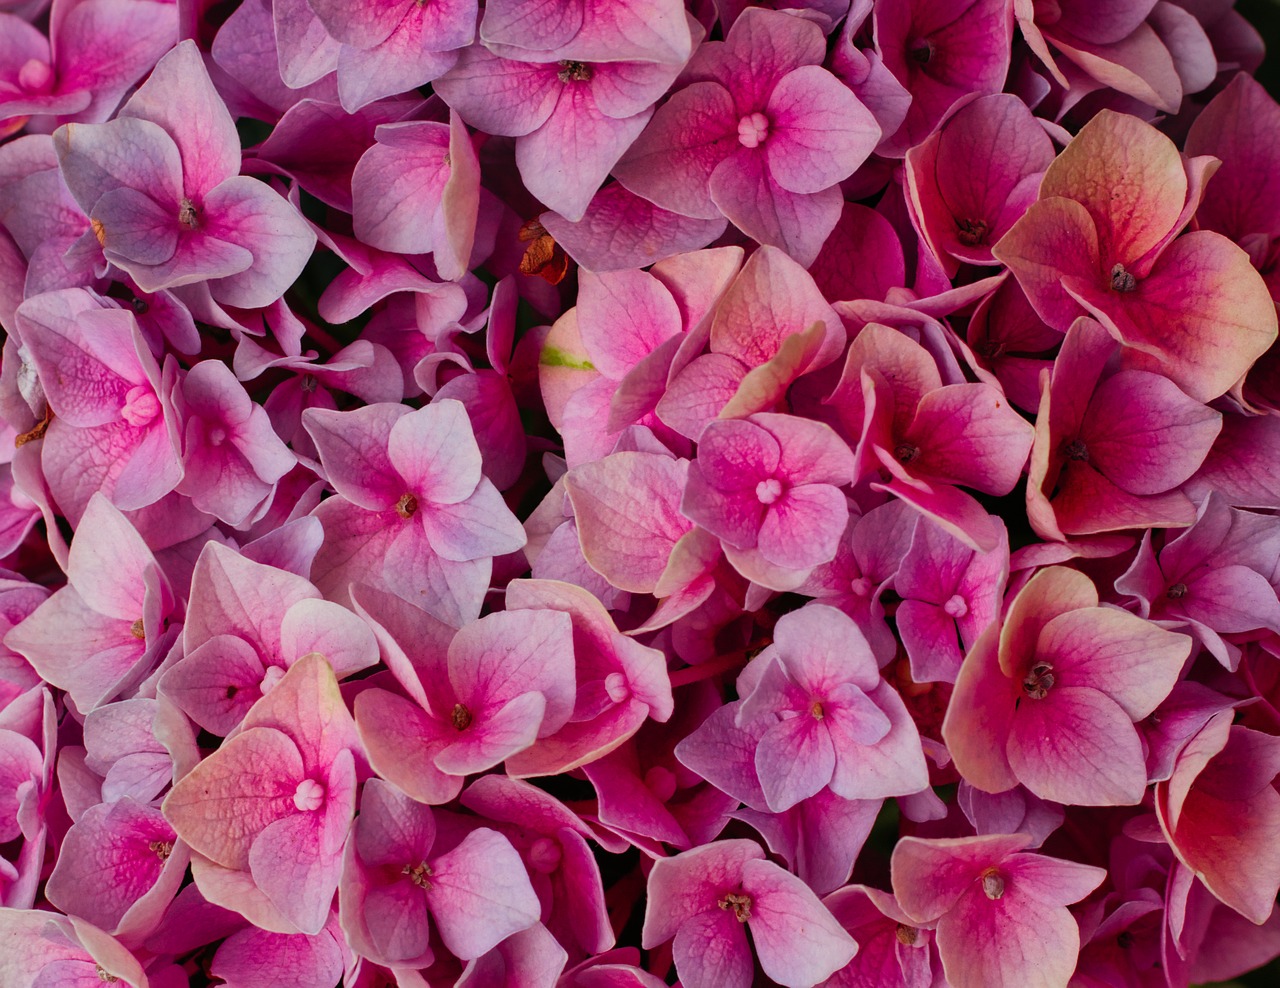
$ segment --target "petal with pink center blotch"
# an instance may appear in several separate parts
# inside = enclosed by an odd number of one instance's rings
[[[1033,840],[1028,834],[1011,834],[928,840],[911,836],[901,839],[895,847],[891,859],[891,876],[893,891],[903,911],[916,922],[930,923],[949,911],[984,871],[1027,847]]]
[[[159,61],[146,81],[120,110],[120,118],[139,118],[160,126],[171,136],[181,155],[184,193],[202,198],[220,183],[240,173],[241,149],[232,116],[214,86],[196,44],[189,40],[180,43]]]
[[[408,490],[436,505],[456,505],[474,494],[481,479],[481,458],[466,409],[460,402],[447,400],[432,403],[395,419],[386,438],[387,456],[396,473],[408,483]]]
[[[471,126],[490,134],[513,137],[529,134],[543,125],[555,109],[565,85],[557,77],[557,66],[515,61],[499,58],[482,46],[474,45],[464,50],[457,65],[432,84],[437,94]]]
[[[760,109],[781,79],[798,67],[819,64],[825,56],[825,40],[818,24],[804,17],[780,16],[778,11],[757,8],[744,11],[734,22],[723,45],[711,44],[701,47],[693,69],[700,78],[713,77],[731,89],[740,115]]]
[[[771,175],[765,154],[754,148],[739,147],[715,167],[708,184],[711,199],[719,210],[742,232],[764,244],[781,248],[799,264],[806,267],[815,261],[823,244],[838,222],[844,199],[837,185],[809,194],[788,192]]]
[[[1030,206],[1026,212],[992,248],[992,255],[1010,268],[1035,311],[1046,324],[1063,333],[1082,312],[1081,304],[1062,286],[1062,278],[1071,277],[1081,285],[1097,283],[1102,276],[1097,227],[1084,205],[1069,198],[1043,198]]]
[[[736,358],[720,353],[709,353],[696,357],[676,375],[655,407],[655,413],[661,422],[685,437],[697,441],[709,423],[714,420],[736,396],[748,374],[748,368]]]
[[[252,255],[252,266],[213,280],[209,287],[217,302],[242,308],[261,308],[276,302],[301,274],[316,244],[316,235],[296,208],[286,199],[269,186],[248,176],[237,176],[222,182],[206,196],[204,226],[212,236],[245,249]]]
[[[144,190],[162,204],[172,206],[176,211],[182,195],[182,164],[179,151],[171,136],[158,125],[148,120],[118,118],[102,125],[67,124],[55,131],[53,141],[65,183],[85,213],[89,213],[105,193],[123,186]]]
[[[863,743],[858,739],[868,737],[865,726],[856,733],[846,730],[841,717],[834,717],[831,729],[836,747],[837,761],[831,784],[832,791],[847,799],[878,799],[893,796],[904,796],[919,792],[928,787],[928,771],[919,733],[901,698],[891,686],[882,682],[866,694],[868,699],[880,711],[888,725],[887,733],[873,743]],[[873,720],[871,734],[881,729]]]
[[[435,764],[435,755],[453,741],[443,721],[437,720],[416,705],[395,694],[379,689],[368,689],[359,694],[355,702],[356,724],[371,766],[380,775],[419,802],[429,805],[441,805],[452,800],[461,789],[463,778],[439,770]]]
[[[239,724],[254,702],[260,698],[265,668],[258,653],[245,640],[233,635],[217,635],[198,646],[163,675],[161,689],[199,726],[223,738]]]
[[[122,185],[103,194],[91,210],[91,221],[100,229],[99,238],[103,250],[137,264],[148,265],[160,264],[172,258],[177,248],[180,228],[172,208],[158,203],[144,192]]]
[[[1134,292],[1105,292],[1096,278],[1086,284],[1068,276],[1062,286],[1097,316],[1117,339],[1148,357],[1138,366],[1164,374],[1195,400],[1208,402],[1230,389],[1277,338],[1277,317],[1267,286],[1243,250],[1219,234],[1204,229],[1181,235],[1161,253],[1147,277],[1138,279]]]
[[[210,972],[227,983],[247,988],[332,988],[341,980],[344,964],[344,947],[328,928],[314,935],[274,933],[252,926],[233,933],[219,946],[210,966]]]
[[[522,178],[528,190],[547,206],[571,221],[581,220],[591,200],[623,153],[634,143],[650,120],[653,111],[647,108],[620,120],[601,113],[587,83],[570,83],[564,87],[554,110],[542,125],[517,141],[515,158]]]
[[[1009,764],[1020,782],[1041,798],[1071,805],[1134,805],[1141,801],[1147,782],[1141,743],[1129,717],[1118,703],[1092,687],[1053,685],[1041,700],[1023,696],[1011,724],[1007,748]]]
[[[619,381],[662,343],[681,332],[680,312],[669,290],[650,273],[636,269],[599,274],[584,272],[580,275],[578,300],[579,330],[592,363],[606,377]]]
[[[880,130],[873,116],[844,83],[820,66],[812,65],[797,68],[782,78],[769,96],[766,112],[770,129],[765,145],[769,172],[782,188],[794,193],[816,193],[846,178],[856,170],[874,149],[880,138]]]
[[[436,247],[435,224],[426,221],[438,212],[450,170],[448,163],[449,129],[445,124],[429,121],[382,125],[378,130],[379,141],[361,156],[352,175],[353,218],[355,235],[363,242],[383,250],[416,254]]]
[[[681,982],[693,986],[717,986],[721,988],[750,988],[753,982],[753,961],[743,924],[736,919],[734,913],[727,909],[701,912],[685,921],[674,935],[673,957]]]
[[[711,195],[709,183],[717,166],[740,147],[737,134],[738,120],[733,98],[724,86],[710,81],[695,83],[676,92],[655,114],[649,126],[614,166],[613,173],[626,189],[651,201],[663,208],[685,216],[708,220],[718,218],[722,211]]]
[[[635,592],[650,593],[661,576],[676,542],[694,525],[680,513],[679,506],[688,471],[687,462],[652,453],[621,452],[570,471],[564,482],[574,511],[583,554],[588,563],[614,586]]]
[[[431,549],[445,561],[465,562],[497,556],[517,551],[525,545],[526,537],[523,527],[505,503],[502,496],[488,479],[482,477],[474,492],[464,500],[454,504],[428,505],[419,508],[426,537]]]
[[[958,770],[972,784],[988,792],[1001,792],[1014,787],[1018,781],[1005,752],[1005,745],[1016,711],[1016,687],[1001,669],[997,654],[997,630],[994,624],[983,633],[965,658],[960,670],[942,728],[942,736]]]
[[[359,751],[359,741],[351,715],[347,709],[332,669],[322,655],[312,653],[298,659],[263,699],[257,702],[246,717],[244,723],[245,728],[263,726],[280,730],[293,739],[301,753],[307,772],[314,773],[327,769],[343,750]]]
[[[1131,494],[1144,495],[1161,493],[1184,483],[1200,465],[1221,429],[1222,414],[1188,397],[1168,378],[1140,371],[1121,371],[1102,382],[1091,397],[1081,430],[1081,439],[1086,443],[1090,463],[1113,482]]]
[[[777,355],[784,338],[807,330],[817,322],[823,325],[823,344],[806,369],[815,369],[836,359],[846,339],[843,323],[822,295],[812,277],[787,252],[766,245],[753,253],[727,291],[716,310],[711,329],[712,352],[727,354],[754,368]]]
[[[1009,494],[1020,477],[1034,438],[1034,429],[1011,406],[1003,394],[988,384],[957,384],[943,387],[923,395],[905,439],[920,449],[920,456],[908,464],[910,473],[952,484],[961,484],[994,495]]]
[[[716,905],[718,899],[740,883],[746,861],[764,858],[764,852],[755,841],[735,839],[708,844],[676,856],[657,860],[648,878],[645,917],[642,940],[645,949],[650,949],[675,936],[682,927],[702,914],[723,915]],[[703,932],[714,934],[714,929]]]
[[[857,951],[857,944],[804,882],[769,861],[747,861],[743,867],[743,889],[751,898],[751,910],[748,923],[763,971],[779,984],[791,988],[805,988],[824,980],[849,963]]]
[[[1059,529],[1067,535],[1091,534],[1133,528],[1178,528],[1190,525],[1195,519],[1195,506],[1185,494],[1178,490],[1147,496],[1132,495],[1113,483],[1087,462],[1068,462],[1064,467],[1051,503]]]
[[[1035,648],[1035,659],[1053,664],[1057,685],[1091,687],[1113,699],[1134,722],[1144,719],[1170,694],[1193,645],[1189,637],[1168,631],[1129,613],[1112,608],[1084,607],[1057,616],[1043,626]]]
[[[1211,570],[1188,585],[1188,593],[1177,601],[1177,611],[1219,632],[1225,633],[1248,632],[1263,628],[1280,631],[1280,606],[1275,589],[1261,574],[1243,565],[1230,565]]]
[[[584,17],[582,29],[559,53],[564,58],[591,61],[627,60],[682,65],[688,60],[694,43],[683,5],[676,0],[587,0],[583,5]]]
[[[873,689],[881,680],[875,659],[861,632],[849,617],[842,612],[824,604],[810,604],[778,618],[774,638],[782,655],[781,660],[793,677],[807,689],[821,690],[840,682],[848,682],[865,691]]]
[[[283,732],[269,728],[249,729],[229,740],[174,785],[161,809],[180,837],[195,850],[227,868],[247,871],[252,842],[268,825],[297,812],[293,802],[298,783],[305,778],[302,757],[296,744]]]
[[[1063,566],[1046,568],[1035,574],[1014,598],[1007,611],[1003,625],[999,632],[999,663],[1007,676],[1022,676],[1030,664],[1042,629],[1057,616],[1082,608],[1098,607],[1098,593],[1091,580],[1082,572]]]
[[[402,477],[392,462],[388,448],[390,434],[398,420],[415,413],[404,405],[377,403],[347,412],[316,408],[306,410],[301,421],[317,447],[330,484],[344,497],[368,511],[382,511],[395,505],[403,493],[409,492],[408,481]],[[430,418],[447,413],[434,413]]]
[[[755,751],[755,767],[769,808],[774,812],[782,812],[816,793],[829,783],[835,766],[835,751],[830,733],[823,721],[803,710],[796,716],[779,721],[769,728],[760,739]]]
[[[105,930],[114,930],[130,908],[158,882],[176,838],[174,830],[156,808],[126,797],[113,803],[101,803],[84,813],[64,838],[53,873],[49,877],[45,892],[56,906],[91,922]]]
[[[805,484],[786,490],[782,497],[766,509],[757,538],[757,547],[764,558],[775,565],[796,570],[808,569],[833,559],[848,517],[848,502],[839,488],[829,484]]]
[[[1080,945],[1079,929],[1072,914],[1064,907],[1046,904],[1026,893],[1016,875],[1002,876],[1004,892],[994,900],[984,893],[984,884],[974,882],[939,921],[935,935],[947,980],[955,988],[988,988],[992,985],[1055,988],[1068,983],[1077,961]]]
[[[507,838],[493,830],[481,828],[473,831],[456,847],[432,861],[427,901],[445,946],[461,960],[471,960],[489,951],[500,941],[538,922],[541,908],[520,856]]]

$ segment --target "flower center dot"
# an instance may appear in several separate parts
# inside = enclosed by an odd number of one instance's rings
[[[1112,290],[1121,293],[1128,293],[1134,291],[1137,286],[1137,280],[1134,275],[1126,271],[1122,264],[1118,263],[1112,267],[1110,274],[1110,282]]]
[[[1169,587],[1165,595],[1171,599],[1178,599],[1184,597],[1188,592],[1188,586],[1184,583],[1178,583]]]
[[[741,145],[747,148],[756,148],[765,141],[769,134],[769,120],[762,112],[755,112],[741,118],[738,125],[738,138]]]
[[[199,224],[199,210],[191,199],[184,197],[181,202],[178,216],[179,224],[186,229],[191,230],[196,228]]]
[[[149,386],[137,385],[129,389],[125,396],[125,401],[120,413],[121,417],[131,425],[138,428],[146,426],[160,413],[160,404],[158,398]]]
[[[577,82],[589,82],[593,76],[592,68],[583,62],[577,61],[563,60],[558,63],[558,78],[562,83]]]
[[[411,493],[407,492],[401,496],[396,505],[395,510],[400,517],[407,519],[414,515],[418,509],[419,504],[417,498]]]
[[[52,89],[53,72],[50,65],[37,59],[30,59],[21,66],[18,75],[18,84],[25,92],[35,94],[44,94]]]
[[[722,910],[732,910],[738,922],[744,924],[749,920],[752,901],[750,897],[744,893],[730,892],[717,901],[717,906]]]
[[[118,977],[111,974],[99,964],[95,964],[95,972],[100,980],[105,983],[115,984],[119,981]]]
[[[132,636],[140,640],[145,640],[145,631],[143,618],[139,618],[130,626],[130,632]]]
[[[536,871],[542,874],[549,874],[559,867],[563,854],[562,850],[558,842],[550,838],[540,836],[531,846],[528,853],[531,867]]]
[[[974,246],[986,244],[990,230],[989,224],[982,220],[963,219],[965,220],[957,220],[957,239],[966,246]]]
[[[918,459],[921,454],[919,447],[911,443],[903,442],[896,445],[894,452],[895,458],[900,462],[906,464]]]
[[[1068,459],[1083,462],[1087,462],[1089,458],[1088,450],[1086,444],[1080,439],[1076,439],[1068,443],[1064,448],[1064,453]]]
[[[852,580],[850,584],[851,591],[855,596],[862,597],[869,596],[873,587],[872,582],[864,576],[861,576]]]
[[[949,616],[956,619],[962,618],[966,616],[968,612],[968,608],[967,603],[961,595],[957,594],[947,600],[943,607],[944,612]]]
[[[775,503],[782,496],[783,486],[777,478],[769,478],[758,483],[755,491],[758,501],[763,504],[768,505]]]
[[[920,39],[908,45],[908,54],[913,60],[922,65],[927,64],[931,61],[934,55],[934,49],[931,43],[924,39]]]
[[[983,892],[989,899],[994,900],[1001,898],[1005,891],[1005,882],[1002,876],[994,869],[989,869],[981,875]]]
[[[451,713],[451,722],[454,728],[460,732],[466,730],[471,724],[473,719],[472,715],[466,706],[460,703],[456,703]]]
[[[1022,686],[1023,692],[1028,698],[1036,700],[1044,699],[1055,684],[1055,678],[1052,671],[1052,665],[1045,662],[1039,662],[1034,665],[1024,679]]]
[[[170,841],[152,840],[148,845],[149,850],[157,855],[161,861],[167,860],[172,851],[173,843]]]
[[[897,941],[904,946],[912,946],[916,944],[919,938],[919,929],[903,924],[898,924],[895,933]]]
[[[809,710],[812,717],[816,720],[821,720],[825,717],[823,705],[820,700],[815,699],[811,701]]]
[[[415,865],[404,864],[400,874],[408,876],[411,883],[423,889],[428,889],[432,886],[428,879],[433,873],[431,868],[423,861]]]
[[[323,804],[325,796],[325,789],[323,785],[314,779],[304,779],[297,785],[293,799],[294,806],[301,812],[313,812],[319,809]]]
[[[216,426],[209,429],[207,435],[208,444],[215,447],[222,445],[228,438],[228,433],[224,428]]]

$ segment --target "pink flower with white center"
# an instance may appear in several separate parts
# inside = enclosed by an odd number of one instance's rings
[[[899,695],[882,680],[873,653],[852,619],[837,609],[813,603],[778,619],[773,644],[757,661],[767,663],[754,690],[745,697],[736,717],[739,726],[763,719],[766,723],[755,750],[755,767],[769,809],[779,813],[828,786],[833,792],[848,799],[870,799],[912,794],[928,786],[928,774],[918,733]]]
[[[687,216],[713,219],[723,215],[754,240],[782,248],[803,265],[810,265],[838,220],[843,200],[838,184],[858,168],[879,142],[882,133],[872,114],[845,84],[821,66],[827,51],[822,30],[814,21],[782,12],[752,8],[737,18],[724,41],[704,43],[683,76],[691,83],[673,94],[613,170],[625,187],[664,208]]]

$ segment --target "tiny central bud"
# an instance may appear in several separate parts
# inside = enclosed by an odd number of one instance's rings
[[[140,428],[149,424],[161,411],[160,403],[156,395],[149,386],[137,385],[129,389],[125,396],[125,401],[120,413],[121,417],[131,425]]]
[[[550,838],[540,836],[530,847],[528,854],[531,867],[536,871],[542,874],[549,874],[555,871],[559,866],[563,856],[562,848],[558,842]]]
[[[207,432],[207,440],[210,445],[216,447],[220,446],[225,443],[228,437],[227,431],[223,428],[219,426],[213,426]]]
[[[407,519],[414,515],[418,509],[419,504],[417,498],[411,493],[405,492],[398,501],[395,507],[396,512],[401,517]]]
[[[921,454],[919,447],[911,443],[903,442],[896,445],[894,451],[894,455],[897,460],[902,463],[909,463],[917,459]]]
[[[1131,948],[1135,942],[1135,938],[1132,932],[1125,930],[1120,933],[1116,939],[1117,946],[1122,949],[1127,950]]]
[[[190,198],[184,197],[181,202],[178,216],[179,224],[186,229],[191,230],[196,228],[199,224],[199,210]]]
[[[118,977],[111,974],[99,964],[95,964],[95,972],[100,980],[105,983],[115,984],[119,981]]]
[[[1188,586],[1184,583],[1178,583],[1169,587],[1165,595],[1171,599],[1178,599],[1184,597],[1188,592]]]
[[[991,868],[984,872],[981,877],[983,892],[990,899],[995,900],[1001,898],[1005,891],[1005,882],[1003,878],[995,869]]]
[[[934,53],[934,49],[931,43],[924,39],[919,39],[908,46],[908,54],[913,60],[922,65],[927,64],[932,60]]]
[[[1118,263],[1112,267],[1110,274],[1110,283],[1112,290],[1121,293],[1133,292],[1137,286],[1137,280],[1135,276],[1126,271],[1122,264]]]
[[[314,393],[318,387],[318,379],[313,375],[308,374],[302,376],[301,383],[301,388],[304,393],[309,394]]]
[[[411,883],[423,889],[428,889],[432,886],[428,879],[433,873],[431,868],[424,861],[412,866],[407,864],[402,867],[401,874],[408,876]]]
[[[717,901],[717,906],[722,910],[732,909],[738,922],[744,924],[750,919],[751,897],[743,893],[730,892]]]
[[[816,720],[821,720],[825,717],[822,701],[815,699],[811,701],[809,711],[812,717]]]
[[[1024,693],[1028,698],[1037,700],[1044,699],[1055,683],[1055,678],[1052,671],[1052,665],[1045,662],[1037,662],[1031,669],[1023,681],[1022,687]]]
[[[1080,439],[1076,439],[1065,445],[1063,452],[1068,459],[1083,462],[1088,462],[1089,456],[1086,444]]]
[[[304,779],[297,785],[293,799],[293,803],[298,810],[304,812],[313,812],[319,809],[323,805],[325,797],[325,787],[315,779]]]
[[[469,727],[473,720],[472,715],[466,706],[461,703],[456,703],[451,713],[451,722],[454,728],[460,732],[465,730]]]
[[[947,600],[943,607],[944,612],[949,616],[953,618],[958,619],[965,617],[968,613],[968,608],[967,603],[961,595],[955,594]]]
[[[173,848],[173,841],[152,840],[148,845],[149,850],[157,855],[161,861],[167,860],[171,853]]]
[[[19,71],[17,80],[20,87],[28,93],[45,93],[52,89],[53,71],[49,64],[37,59],[30,59],[23,64]]]
[[[768,505],[775,503],[781,497],[783,490],[782,482],[775,478],[769,478],[758,483],[755,491],[758,501],[763,504]]]
[[[142,618],[139,618],[132,623],[130,628],[130,632],[132,636],[140,640],[145,640],[145,635],[144,622]]]
[[[557,74],[560,81],[564,83],[575,82],[587,82],[591,81],[593,74],[591,67],[585,63],[578,61],[563,60],[558,63],[559,70]]]
[[[957,239],[966,246],[986,245],[990,231],[989,225],[982,220],[965,219],[957,221]]]
[[[861,576],[852,580],[850,584],[850,590],[856,596],[861,597],[865,597],[869,596],[873,588],[872,582],[865,576]]]
[[[673,797],[677,789],[677,780],[675,774],[667,768],[660,766],[654,766],[645,773],[644,780],[646,786],[660,802],[666,803]]]
[[[913,946],[919,941],[919,930],[914,927],[908,926],[904,924],[898,924],[896,928],[895,935],[898,942],[905,946]]]
[[[764,142],[769,135],[769,121],[765,114],[757,111],[741,118],[738,125],[738,138],[741,145],[747,148],[756,148]]]
[[[264,672],[260,685],[260,692],[265,695],[283,678],[285,670],[279,666],[273,665],[267,665]]]
[[[608,673],[604,680],[604,689],[610,700],[615,703],[623,703],[631,697],[631,691],[625,676],[618,672]]]

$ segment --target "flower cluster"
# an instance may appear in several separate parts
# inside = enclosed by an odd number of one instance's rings
[[[345,988],[929,988],[1175,988],[1238,976],[1280,956],[1280,108],[1253,79],[1262,42],[1228,0],[116,0],[0,0],[0,984]]]

